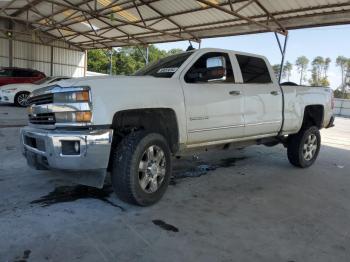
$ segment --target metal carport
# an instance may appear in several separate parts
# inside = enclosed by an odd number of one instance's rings
[[[9,64],[12,64],[14,49],[22,47],[13,46],[13,41],[80,51],[95,48],[106,48],[135,45],[147,46],[147,44],[185,40],[200,42],[204,38],[270,32],[287,36],[290,29],[345,24],[350,22],[350,0],[314,0],[310,1],[298,0],[291,1],[281,0],[61,0],[12,0],[0,2],[0,40],[2,53],[8,54]],[[6,56],[0,53],[0,58]],[[5,45],[4,39],[9,42]]]

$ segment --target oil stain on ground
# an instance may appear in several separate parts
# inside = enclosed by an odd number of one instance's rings
[[[117,207],[123,211],[126,211],[123,207],[116,204],[109,200],[108,197],[114,192],[111,186],[107,185],[100,189],[83,185],[78,185],[76,186],[64,186],[56,187],[53,191],[46,195],[41,197],[29,203],[34,204],[38,204],[42,206],[42,207],[46,207],[54,204],[66,202],[72,202],[81,199],[97,199],[109,204],[115,207]]]
[[[230,167],[235,166],[237,161],[241,161],[246,159],[248,157],[242,156],[244,157],[234,157],[223,159],[220,160],[212,163],[206,163],[202,161],[200,161],[195,165],[189,165],[189,167],[183,168],[179,170],[174,170],[173,172],[173,176],[171,179],[170,184],[172,185],[176,185],[176,180],[179,179],[191,177],[199,177],[203,175],[206,175],[209,171],[213,171],[219,168],[226,168]]]
[[[154,224],[167,231],[178,232],[179,232],[179,229],[176,227],[172,225],[168,224],[162,220],[152,220],[153,224]]]
[[[22,258],[18,258],[18,257],[13,261],[15,262],[26,262],[29,257],[31,253],[31,250],[25,250],[23,253],[23,254]]]

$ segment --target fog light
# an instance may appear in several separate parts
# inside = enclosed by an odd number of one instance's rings
[[[80,155],[80,141],[66,141],[62,140],[61,143],[62,149],[61,147],[62,153],[62,155]]]

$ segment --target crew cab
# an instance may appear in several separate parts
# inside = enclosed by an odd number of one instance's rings
[[[49,169],[64,176],[77,177],[89,177],[79,183],[86,183],[91,177],[98,178],[95,186],[102,186],[106,174],[110,173],[113,187],[117,195],[124,201],[143,206],[151,205],[162,197],[168,185],[171,175],[173,156],[177,156],[191,150],[215,149],[238,145],[262,144],[270,146],[282,143],[287,149],[288,159],[292,165],[302,168],[311,166],[317,158],[320,148],[320,129],[333,126],[332,99],[332,92],[329,88],[283,85],[279,84],[269,63],[264,56],[219,49],[200,49],[169,56],[149,65],[130,76],[85,78],[66,80],[34,91],[29,98],[29,126],[21,130],[23,152],[30,166],[39,169]]]

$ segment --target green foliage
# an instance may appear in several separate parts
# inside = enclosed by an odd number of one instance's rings
[[[293,67],[293,66],[288,60],[283,67],[282,72],[282,78],[287,79],[287,81],[289,81]]]
[[[328,80],[328,75],[327,75],[329,67],[331,60],[330,58],[325,58],[321,56],[316,56],[318,57],[315,57],[311,64],[312,65],[311,74],[311,78],[309,82],[311,86],[323,86],[325,87],[330,85],[329,81]]]
[[[112,60],[112,75],[130,75],[137,71],[145,66],[146,49],[142,47],[123,47],[116,49],[118,50],[113,49]],[[87,65],[89,71],[104,73],[109,73],[110,62],[110,58],[106,51],[107,50],[97,49],[88,51],[88,61]],[[179,49],[172,49],[168,51],[158,49],[156,46],[150,44],[148,57],[149,63],[151,63],[169,55],[171,55],[184,51]]]
[[[272,65],[272,68],[274,72],[277,79],[279,78],[280,70],[280,64],[276,64]]]
[[[87,68],[90,72],[91,71],[102,73],[108,73],[109,63],[109,58],[105,52],[101,49],[98,49],[94,50],[89,50],[88,53]]]
[[[301,56],[297,58],[295,64],[300,75],[299,85],[300,84],[301,86],[306,79],[306,75],[305,73],[307,70],[309,62],[309,60],[308,58],[304,56]]]
[[[336,59],[336,66],[338,66],[339,67],[341,71],[342,83],[341,88],[345,88],[346,84],[350,84],[350,58],[347,58],[343,56],[338,56]]]
[[[346,99],[350,99],[350,93],[343,93],[343,91],[338,89],[336,90],[334,90],[334,97],[337,98]]]

